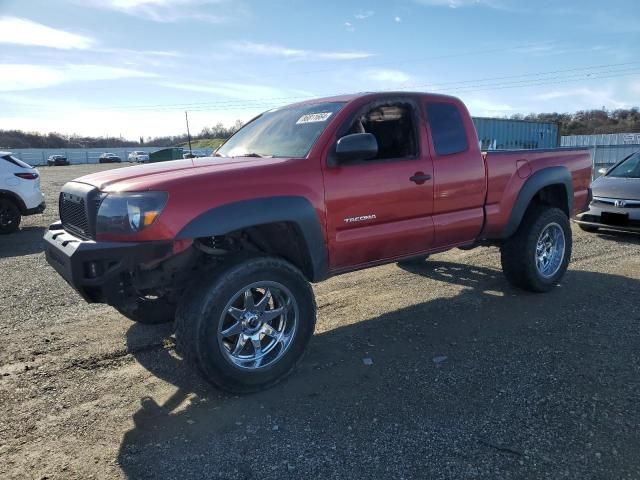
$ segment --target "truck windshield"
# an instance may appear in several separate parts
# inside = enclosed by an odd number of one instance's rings
[[[344,106],[344,102],[328,102],[316,104],[302,105],[281,108],[265,112],[242,128],[221,146],[216,153],[217,156],[231,157],[242,156],[265,157],[303,157],[307,155],[314,143],[326,127],[335,114]]]
[[[640,152],[639,152],[632,155],[625,160],[616,167],[611,170],[607,175],[609,177],[636,178],[640,178]]]

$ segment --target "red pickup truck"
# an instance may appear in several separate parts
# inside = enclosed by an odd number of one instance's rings
[[[45,233],[47,261],[89,302],[108,303],[133,320],[149,324],[175,319],[177,346],[186,359],[191,360],[208,380],[229,391],[248,392],[271,386],[295,368],[313,332],[316,318],[314,295],[309,282],[318,282],[334,275],[396,261],[410,261],[455,247],[499,246],[504,274],[510,283],[538,293],[551,289],[565,273],[570,259],[573,238],[568,218],[587,207],[592,164],[587,150],[547,150],[480,153],[475,128],[464,104],[455,97],[417,93],[374,93],[319,99],[272,110],[255,117],[218,149],[214,156],[111,170],[82,177],[64,185],[59,198],[60,220]]]

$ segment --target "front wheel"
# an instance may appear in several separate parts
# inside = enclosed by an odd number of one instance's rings
[[[176,317],[176,338],[178,350],[188,360],[195,363],[205,378],[222,389],[236,393],[246,393],[265,389],[277,383],[291,373],[300,361],[315,328],[316,310],[313,292],[308,282],[298,269],[284,260],[270,257],[259,257],[241,260],[223,267],[206,278],[193,291],[188,291],[180,301]]]
[[[6,198],[0,198],[0,234],[9,234],[17,231],[21,222],[21,213],[18,205],[14,202]]]
[[[501,261],[504,274],[509,282],[520,288],[535,292],[545,292],[551,290],[563,276],[567,270],[571,255],[572,247],[572,235],[569,220],[564,212],[557,208],[541,206],[534,206],[527,211],[516,233],[504,243],[501,249]]]

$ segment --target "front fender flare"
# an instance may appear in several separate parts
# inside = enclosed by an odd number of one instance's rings
[[[297,196],[279,196],[244,200],[215,207],[203,213],[191,221],[178,232],[176,239],[191,239],[223,235],[235,231],[266,224],[282,222],[291,222],[297,226],[305,241],[307,250],[310,257],[312,269],[312,281],[317,281],[326,278],[328,270],[328,257],[325,239],[319,218],[312,204],[306,198]]]

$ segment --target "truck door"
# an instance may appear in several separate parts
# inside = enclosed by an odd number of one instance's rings
[[[438,248],[458,245],[474,241],[480,233],[484,222],[484,207],[486,192],[486,178],[485,165],[480,152],[474,125],[464,105],[454,100],[447,101],[439,99],[431,102],[428,98],[424,105],[431,142],[434,177],[434,204],[433,208],[434,236],[434,246]]]
[[[378,142],[378,153],[375,158],[364,161],[352,161],[334,165],[324,164],[325,198],[326,203],[330,269],[335,272],[347,270],[389,259],[420,253],[432,247],[433,236],[432,210],[433,204],[432,163],[429,153],[425,129],[421,126],[418,105],[406,98],[395,101],[377,101],[359,109],[340,130],[346,134],[357,133],[372,133]]]

